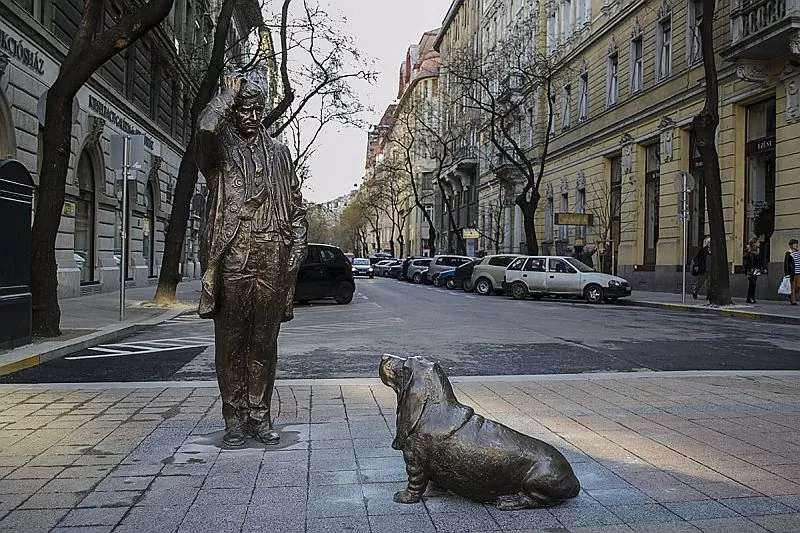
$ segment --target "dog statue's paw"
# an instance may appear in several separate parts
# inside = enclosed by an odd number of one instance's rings
[[[394,502],[404,504],[418,503],[422,500],[419,494],[411,492],[407,490],[403,490],[395,493],[393,498]]]
[[[538,507],[532,499],[523,494],[515,494],[511,495],[500,496],[496,502],[496,506],[499,510],[508,511]]]

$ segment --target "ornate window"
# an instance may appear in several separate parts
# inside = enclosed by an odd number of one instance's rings
[[[570,128],[571,122],[571,99],[572,95],[571,88],[570,84],[564,86],[562,93],[562,129],[566,130]]]
[[[631,35],[630,58],[630,69],[631,77],[630,90],[632,94],[637,92],[643,89],[643,34],[641,26],[637,18]]]
[[[656,59],[657,79],[660,81],[667,78],[671,75],[672,49],[672,26],[671,15],[667,14],[658,24],[657,29],[657,55]]]
[[[619,100],[619,88],[618,84],[619,72],[619,58],[618,54],[615,50],[611,55],[608,56],[607,65],[607,98],[606,103],[608,107],[616,105]]]
[[[589,96],[588,92],[589,88],[589,84],[588,69],[585,63],[581,66],[581,72],[579,76],[579,96],[578,117],[578,121],[581,122],[588,119],[589,103]]]

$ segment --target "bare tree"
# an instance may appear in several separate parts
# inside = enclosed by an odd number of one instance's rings
[[[365,256],[369,254],[368,237],[369,227],[369,219],[368,214],[363,204],[357,200],[352,201],[345,207],[335,230],[337,237],[344,246],[344,248],[352,250],[356,256]]]
[[[104,63],[129,46],[163,21],[172,8],[173,0],[150,0],[133,7],[110,27],[105,27],[102,21],[106,2],[102,0],[85,0],[78,27],[55,81],[47,93],[45,119],[41,147],[43,155],[32,234],[32,271],[33,331],[36,336],[60,336],[60,310],[57,291],[58,284],[55,246],[65,195],[65,186],[71,148],[72,111],[73,101],[78,91]]]
[[[489,248],[494,250],[496,254],[500,253],[502,247],[506,237],[506,228],[504,222],[504,212],[505,208],[508,204],[509,196],[508,184],[502,183],[496,185],[498,190],[496,198],[491,199],[485,204],[486,210],[485,215],[489,228],[477,228],[479,234],[489,244]]]
[[[514,201],[521,209],[528,253],[538,254],[539,242],[536,234],[535,217],[541,197],[540,189],[554,127],[554,90],[569,74],[558,66],[558,55],[536,49],[537,9],[528,9],[507,32],[505,37],[486,50],[478,51],[471,47],[454,51],[446,62],[445,71],[461,100],[460,107],[473,112],[471,116],[493,149],[495,156],[490,162],[490,167],[500,178],[520,182],[521,188]],[[529,110],[543,108],[545,112],[530,121]],[[535,131],[526,137],[524,124],[535,122]]]
[[[719,88],[714,41],[714,16],[716,12],[716,0],[702,0],[703,14],[699,29],[705,80],[705,105],[692,122],[697,146],[703,165],[706,203],[712,247],[710,262],[708,296],[711,303],[717,305],[728,305],[732,303],[730,292],[730,284],[727,260],[727,237],[725,226],[719,158],[716,146],[716,132],[719,125]]]
[[[389,245],[392,256],[399,257],[403,256],[405,245],[403,234],[406,222],[415,205],[410,200],[412,195],[411,188],[404,170],[398,167],[397,159],[391,152],[384,162],[378,163],[374,176],[361,186],[367,189],[369,197],[377,209],[388,219],[390,226],[390,236]],[[399,245],[400,256],[396,255],[397,249],[395,244]]]
[[[618,256],[617,251],[620,243],[614,237],[615,230],[621,234],[635,224],[635,213],[631,211],[624,211],[623,206],[633,199],[634,189],[630,187],[622,187],[621,183],[619,190],[614,190],[609,181],[602,179],[596,179],[587,183],[586,193],[589,199],[585,210],[593,216],[595,232],[600,247],[600,254],[604,259],[603,270],[613,271],[614,267],[606,268],[609,261]]]

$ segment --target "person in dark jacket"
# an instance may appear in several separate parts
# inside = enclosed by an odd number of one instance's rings
[[[697,278],[692,290],[692,295],[694,299],[697,299],[699,291],[707,284],[708,276],[709,258],[711,254],[710,245],[711,241],[710,237],[706,237],[703,242],[703,246],[699,249],[692,262],[692,267],[691,274]]]
[[[758,277],[767,272],[763,265],[763,261],[760,248],[760,242],[755,238],[750,240],[744,251],[743,258],[743,263],[744,271],[748,281],[747,303],[756,303],[755,294]]]
[[[790,278],[790,283],[791,291],[789,298],[792,305],[797,305],[797,296],[800,291],[800,247],[797,239],[791,239],[789,242],[789,248],[786,253],[784,261],[784,275]]]

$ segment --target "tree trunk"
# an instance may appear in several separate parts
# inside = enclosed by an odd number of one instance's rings
[[[172,0],[151,0],[117,20],[115,25],[100,32],[104,0],[86,0],[77,30],[55,81],[48,91],[42,145],[42,160],[32,232],[32,325],[34,335],[51,337],[60,335],[60,313],[57,290],[58,285],[55,245],[65,197],[65,185],[71,149],[72,109],[73,100],[78,91],[100,66],[133,43],[163,20],[172,8]]]
[[[434,257],[436,254],[436,248],[435,241],[437,236],[437,232],[434,226],[431,221],[429,221],[428,240],[428,244],[429,256]],[[431,218],[426,215],[426,219]]]
[[[215,31],[211,58],[191,108],[190,139],[180,163],[165,241],[158,283],[154,301],[159,304],[168,305],[177,302],[176,291],[181,278],[179,270],[189,216],[191,201],[198,178],[198,168],[195,161],[194,150],[195,130],[197,118],[214,96],[223,67],[226,41],[236,0],[225,0],[221,7]]]
[[[37,192],[36,210],[32,230],[32,268],[31,272],[33,335],[50,337],[60,335],[60,310],[57,294],[58,281],[55,254],[55,243],[65,197],[65,183],[70,154],[72,118],[72,99],[75,93],[64,94],[55,86],[48,92],[46,116],[42,142],[45,149],[40,175],[40,182]]]
[[[730,292],[727,246],[719,160],[716,145],[716,133],[719,123],[719,106],[718,83],[713,36],[713,16],[704,16],[701,22],[700,31],[706,87],[705,86],[705,106],[692,122],[698,150],[703,164],[706,193],[706,202],[711,240],[711,257],[709,272],[709,301],[716,305],[728,305],[732,303]],[[703,13],[715,13],[716,0],[703,0]]]
[[[165,238],[164,249],[157,290],[155,294],[154,301],[160,304],[167,304],[176,302],[176,292],[178,284],[181,280],[179,269],[189,215],[191,199],[198,179],[198,168],[193,155],[194,147],[194,129],[191,130],[189,143],[180,164],[174,192],[169,223]]]
[[[529,200],[525,197],[524,193],[516,197],[515,203],[519,206],[523,216],[523,226],[525,231],[526,253],[530,255],[539,255],[539,244],[535,227],[535,216],[540,198],[538,191],[534,189],[531,194],[531,199]]]

